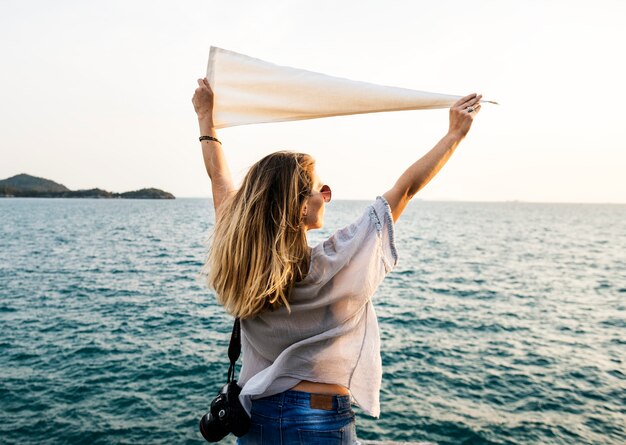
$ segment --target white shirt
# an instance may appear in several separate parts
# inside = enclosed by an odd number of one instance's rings
[[[350,389],[352,401],[371,416],[378,417],[380,413],[379,398],[382,376],[378,322],[371,300],[378,286],[397,262],[392,215],[388,204],[384,198],[378,197],[355,222],[341,229],[312,249],[310,267],[307,277],[296,284],[290,298],[291,313],[284,307],[242,321],[242,366],[239,379],[242,390],[240,397],[243,406],[250,414],[252,400],[280,393],[293,387],[302,380],[341,385]]]

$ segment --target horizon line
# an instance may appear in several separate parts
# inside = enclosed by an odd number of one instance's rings
[[[434,199],[414,198],[408,203],[417,201],[428,202],[442,202],[477,203],[508,203],[531,204],[588,204],[611,205],[626,205],[626,202],[608,201],[537,201],[518,199],[496,200],[479,200],[457,199],[453,198],[449,199]],[[374,199],[362,198],[333,198],[333,201],[357,201],[368,202]],[[176,199],[205,199],[212,200],[212,198],[207,196],[176,196]]]

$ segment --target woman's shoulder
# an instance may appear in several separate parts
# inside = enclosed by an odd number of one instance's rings
[[[360,215],[351,223],[335,231],[329,236],[311,248],[311,260],[308,277],[317,277],[335,268],[332,266],[348,261],[358,254],[368,255],[368,249],[362,249],[369,242],[377,239],[389,230],[386,226],[393,223],[388,203],[383,197],[378,197],[375,201],[366,205]]]
[[[383,196],[378,196],[375,201],[367,205],[359,216],[351,223],[333,233],[329,238],[321,244],[343,242],[348,242],[362,235],[380,234],[386,224],[393,223],[389,205]]]

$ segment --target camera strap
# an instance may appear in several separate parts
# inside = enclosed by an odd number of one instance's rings
[[[228,355],[230,362],[227,379],[227,384],[234,380],[235,370],[235,366],[238,359],[240,355],[241,349],[241,336],[240,319],[236,318],[234,321],[233,328],[229,345],[228,350]]]

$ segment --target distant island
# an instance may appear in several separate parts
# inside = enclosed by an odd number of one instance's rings
[[[17,175],[0,181],[0,197],[28,197],[51,198],[103,198],[110,199],[114,198],[121,199],[175,199],[173,194],[154,188],[146,188],[135,191],[131,191],[122,193],[114,193],[98,188],[72,191],[63,185],[50,180],[25,174],[19,174]]]

